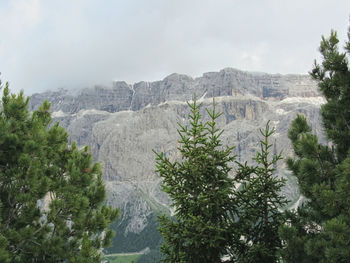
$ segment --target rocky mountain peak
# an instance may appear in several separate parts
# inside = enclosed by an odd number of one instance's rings
[[[114,206],[122,208],[123,212],[122,222],[118,226],[120,231],[126,236],[130,233],[142,235],[150,225],[149,220],[151,214],[169,211],[169,199],[160,189],[160,179],[155,173],[155,157],[152,150],[161,151],[174,160],[180,156],[177,150],[178,135],[176,130],[178,121],[186,126],[189,111],[186,101],[191,100],[195,93],[203,104],[203,116],[206,116],[204,107],[211,107],[213,97],[217,104],[217,110],[224,113],[218,121],[219,127],[224,129],[222,140],[223,144],[236,146],[235,153],[240,161],[251,160],[258,146],[259,128],[264,127],[268,119],[276,129],[276,133],[273,139],[275,143],[275,151],[283,150],[284,157],[292,154],[287,132],[290,123],[297,113],[305,114],[316,133],[321,133],[319,109],[324,100],[320,95],[315,82],[307,75],[287,75],[246,72],[230,68],[226,68],[218,72],[208,72],[197,78],[179,74],[172,74],[159,81],[130,84],[123,81],[114,82],[111,86],[97,86],[81,90],[72,96],[67,90],[51,91],[33,95],[30,101],[31,109],[37,108],[45,98],[51,102],[54,119],[67,128],[71,140],[77,141],[78,145],[89,145],[96,161],[100,161],[104,168],[104,178],[108,193],[108,202]],[[278,170],[281,175],[289,179],[283,193],[294,203],[299,199],[298,189],[285,167],[284,163],[280,161]]]

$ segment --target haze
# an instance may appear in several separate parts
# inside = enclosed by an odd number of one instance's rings
[[[267,0],[143,0],[106,1],[90,0],[54,1],[34,0],[1,0],[0,5],[0,69],[2,82],[9,81],[11,90],[16,92],[22,89],[27,94],[60,88],[77,89],[98,84],[108,85],[115,80],[124,80],[130,83],[159,80],[174,72],[185,74],[195,77],[209,71],[217,71],[226,67],[232,67],[243,70],[286,74],[291,73],[306,74],[311,68],[315,58],[319,58],[318,47],[322,35],[328,36],[332,28],[336,30],[343,46],[349,24],[350,1],[346,0],[297,0],[289,1]]]

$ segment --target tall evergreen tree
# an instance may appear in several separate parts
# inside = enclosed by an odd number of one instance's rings
[[[254,159],[256,165],[239,164],[238,173],[235,180],[242,185],[237,193],[238,200],[240,200],[239,213],[239,224],[243,238],[239,249],[236,254],[238,262],[262,262],[270,263],[279,261],[278,251],[281,246],[281,241],[278,235],[278,230],[280,226],[284,221],[284,216],[280,209],[285,206],[287,202],[285,197],[281,195],[281,191],[284,184],[284,179],[280,178],[275,174],[276,170],[276,164],[281,158],[281,154],[275,155],[271,154],[271,149],[274,145],[269,142],[270,137],[274,134],[275,130],[271,128],[268,121],[264,130],[260,130],[262,138],[260,141],[260,149],[257,153]]]
[[[69,147],[67,132],[57,124],[52,124],[49,105],[47,101],[37,110],[32,113],[28,111],[28,100],[21,91],[18,95],[9,93],[8,84],[4,86],[0,115],[0,256],[1,262],[100,262],[102,247],[108,245],[111,239],[112,233],[108,228],[109,224],[118,216],[118,211],[104,205],[105,190],[101,175],[101,171],[98,163],[93,164],[92,157],[87,148],[79,149],[74,143]]]
[[[298,180],[301,193],[308,199],[297,211],[288,213],[289,224],[282,227],[280,233],[286,245],[283,251],[283,256],[286,262],[348,262],[350,257],[350,200],[349,196],[350,186],[350,154],[349,150],[350,144],[350,72],[348,59],[350,54],[350,28],[348,35],[349,39],[345,47],[345,52],[340,52],[338,46],[338,40],[336,32],[332,31],[329,38],[322,37],[320,48],[323,59],[321,64],[316,63],[310,75],[319,82],[319,87],[326,100],[326,104],[321,107],[322,123],[328,141],[328,145],[320,144],[316,135],[312,134],[312,130],[303,116],[299,116],[293,121],[288,135],[292,142],[296,158],[291,158],[286,162]]]
[[[180,145],[178,149],[183,160],[171,162],[163,153],[157,153],[157,171],[163,180],[163,189],[172,199],[175,210],[173,220],[164,215],[159,218],[160,225],[159,229],[164,239],[161,249],[164,256],[162,262],[187,262],[221,262],[221,257],[227,253],[228,246],[233,245],[233,241],[235,228],[232,219],[236,209],[233,190],[233,181],[228,175],[231,170],[230,164],[233,164],[232,147],[222,148],[220,137],[222,133],[216,126],[216,120],[222,114],[216,113],[214,103],[212,111],[206,110],[211,120],[203,124],[199,111],[200,107],[195,98],[193,102],[188,104],[191,110],[189,117],[190,121],[190,127],[179,125]]]
[[[271,155],[272,144],[268,141],[274,132],[267,123],[266,128],[261,133],[260,149],[254,160],[256,165],[248,165],[235,162],[235,158],[232,154],[233,147],[222,147],[220,137],[223,131],[216,128],[216,122],[221,113],[216,113],[214,104],[212,110],[206,110],[211,120],[203,124],[199,111],[200,107],[195,100],[189,104],[191,111],[189,116],[190,127],[179,125],[180,144],[179,151],[183,160],[171,162],[163,153],[157,153],[157,171],[163,179],[163,189],[172,199],[175,210],[173,218],[163,216],[159,218],[160,225],[159,229],[164,239],[161,249],[164,256],[162,262],[221,262],[223,255],[229,256],[225,262],[278,262],[277,251],[281,245],[281,241],[278,236],[278,229],[283,221],[283,216],[280,210],[286,203],[285,199],[280,193],[285,181],[275,176],[275,166],[281,155]],[[229,177],[233,164],[238,164],[237,173]]]

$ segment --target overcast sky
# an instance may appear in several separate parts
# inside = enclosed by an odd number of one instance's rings
[[[273,73],[307,73],[311,68],[314,60],[318,55],[318,47],[322,35],[328,36],[331,29],[337,30],[343,46],[349,24],[350,0],[180,0],[4,0],[0,0],[0,69],[2,81],[9,81],[11,90],[16,92],[22,88],[26,94],[63,87],[73,89],[102,84],[109,84],[115,80],[124,80],[129,83],[159,80],[174,72],[185,74],[197,77],[208,71],[217,71],[228,66],[243,70]]]

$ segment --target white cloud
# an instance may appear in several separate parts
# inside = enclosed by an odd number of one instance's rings
[[[9,1],[6,7],[0,7],[0,72],[4,73],[5,77],[13,77],[15,82],[20,76],[15,75],[16,68],[21,67],[21,65],[25,59],[22,55],[22,50],[25,49],[26,45],[30,45],[26,39],[40,22],[42,18],[42,12],[40,0],[12,0],[14,1]]]
[[[6,41],[13,41],[19,38],[29,30],[36,26],[40,21],[42,16],[41,9],[40,0],[14,0],[10,1],[9,5],[6,9],[4,8],[0,8],[1,15],[0,16],[0,29],[2,41],[6,43]]]
[[[16,36],[20,36],[25,31],[33,27],[40,22],[41,16],[41,6],[39,0],[14,0],[10,2],[8,8],[0,8],[1,12],[0,21],[0,29],[2,33],[6,33],[10,35]]]
[[[20,0],[6,1],[6,5],[0,3],[0,70],[3,74],[2,79],[10,81],[13,90],[24,88],[27,93],[60,87],[74,88],[101,83],[109,83],[114,80],[125,80],[129,82],[160,79],[174,72],[197,76],[207,71],[216,71],[226,67],[233,67],[245,70],[262,71],[273,73],[306,73],[311,67],[314,58],[318,56],[317,48],[322,34],[328,35],[331,28],[338,30],[342,40],[344,40],[348,23],[348,12],[350,5],[349,0],[339,0],[336,6],[333,0],[298,0],[288,1],[266,0],[235,1],[229,0],[147,0],[117,0],[113,1],[83,0],[60,1]]]

